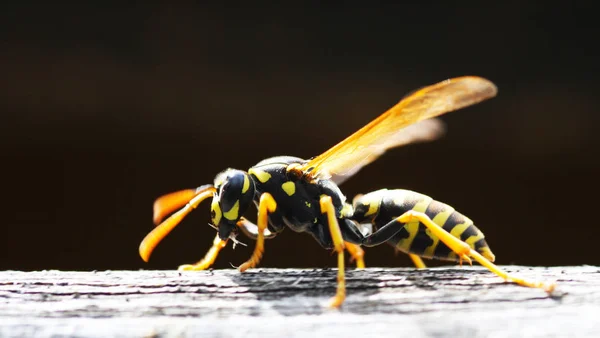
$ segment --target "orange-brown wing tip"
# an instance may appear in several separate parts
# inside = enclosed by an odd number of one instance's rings
[[[178,209],[186,205],[191,199],[197,195],[196,189],[186,189],[166,194],[160,197],[155,200],[153,208],[153,221],[156,226],[169,214]]]

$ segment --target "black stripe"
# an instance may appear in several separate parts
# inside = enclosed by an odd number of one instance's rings
[[[480,239],[474,243],[474,246],[475,250],[479,252],[482,248],[487,247],[488,247],[488,245],[485,239],[486,238],[482,238]]]
[[[419,223],[418,231],[409,249],[409,252],[420,255],[424,253],[425,249],[433,244],[433,240],[426,232],[426,226],[421,223]]]
[[[465,223],[466,219],[463,215],[456,211],[454,211],[448,218],[446,222],[445,223],[444,229],[448,231],[449,232],[453,229],[454,229],[456,225]]]
[[[472,224],[470,225],[469,225],[461,235],[460,238],[462,241],[466,241],[468,239],[472,236],[478,236],[479,234],[478,229]]]
[[[443,211],[447,210],[448,206],[443,203],[433,200],[432,200],[425,211],[425,214],[432,220],[440,213],[445,212]],[[443,227],[444,224],[437,224]]]
[[[452,251],[448,246],[443,243],[444,242],[439,241],[438,245],[435,250],[434,253],[434,258],[445,260],[449,260],[449,255]]]

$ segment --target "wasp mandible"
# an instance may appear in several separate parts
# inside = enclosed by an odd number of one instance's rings
[[[356,262],[358,268],[364,267],[362,245],[367,247],[387,243],[410,255],[417,267],[425,267],[420,257],[471,263],[472,258],[498,276],[524,286],[542,288],[549,292],[553,290],[555,284],[525,280],[508,274],[492,263],[495,258],[482,233],[471,220],[449,206],[424,195],[408,190],[380,190],[358,196],[349,204],[338,186],[389,149],[411,143],[434,140],[442,134],[443,126],[436,116],[472,105],[497,95],[497,87],[487,79],[474,76],[465,76],[451,79],[416,90],[373,121],[322,154],[309,160],[288,156],[279,156],[263,160],[246,171],[229,168],[216,175],[213,184],[171,193],[158,198],[154,205],[154,222],[159,225],[144,238],[138,249],[142,259],[147,262],[156,245],[192,210],[207,198],[212,197],[211,210],[212,225],[217,231],[211,248],[202,260],[195,264],[179,266],[181,270],[203,270],[209,268],[230,239],[235,242],[239,231],[257,240],[251,258],[238,268],[242,272],[259,264],[264,251],[264,240],[275,236],[287,227],[295,231],[309,233],[323,248],[336,250],[338,257],[337,291],[329,306],[339,307],[345,299],[344,250],[348,251]],[[258,210],[257,223],[253,223],[244,217],[253,201]],[[163,218],[173,212],[171,216],[162,223]]]

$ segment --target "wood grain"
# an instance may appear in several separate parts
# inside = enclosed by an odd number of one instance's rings
[[[154,271],[123,271],[77,272],[50,271],[30,272],[0,271],[0,337],[50,337],[69,336],[92,337],[302,337],[357,337],[361,336],[386,337],[413,337],[600,336],[600,268],[591,266],[550,268],[507,266],[507,270],[528,278],[556,280],[559,284],[558,292],[551,297],[541,290],[524,288],[503,281],[480,267],[456,267],[419,270],[403,268],[372,268],[347,272],[348,299],[341,310],[329,310],[323,306],[335,292],[335,270],[307,269],[256,269],[242,274],[233,269],[198,272]]]

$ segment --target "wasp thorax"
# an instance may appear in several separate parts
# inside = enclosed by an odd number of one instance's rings
[[[254,184],[248,173],[240,170],[232,169],[227,169],[216,176],[214,183],[217,190],[211,206],[211,215],[214,225],[219,228],[219,236],[223,239],[228,238],[236,223],[247,209],[253,200],[255,191]]]

